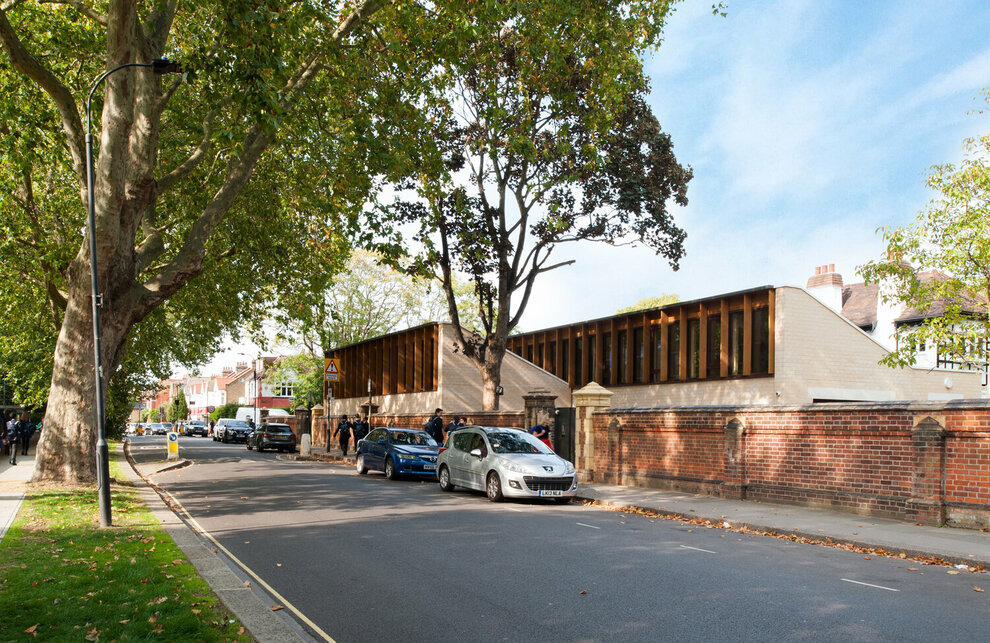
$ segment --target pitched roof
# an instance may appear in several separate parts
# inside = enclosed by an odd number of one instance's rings
[[[856,283],[843,287],[842,304],[842,315],[860,328],[871,330],[876,324],[879,286],[875,284]],[[894,320],[895,324],[900,324],[934,318],[943,315],[949,304],[949,300],[941,297],[924,311],[905,306]],[[980,313],[986,311],[986,303],[981,296],[962,296],[961,301],[963,311],[969,313]],[[945,273],[935,270],[917,273],[917,278],[924,283],[951,279]]]

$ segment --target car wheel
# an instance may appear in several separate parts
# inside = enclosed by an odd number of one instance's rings
[[[359,454],[356,459],[355,466],[356,470],[358,474],[363,475],[367,473],[368,471],[364,464],[364,460],[363,455]]]
[[[229,443],[229,439],[227,433],[225,432],[222,437],[221,440],[221,442],[225,444]]]
[[[258,445],[258,451],[259,453],[264,451],[264,447],[262,442],[259,442]]]
[[[395,467],[394,463],[391,457],[388,457],[385,462],[384,469],[385,477],[390,480],[396,480],[398,476]]]
[[[500,479],[498,473],[494,471],[491,471],[488,476],[486,486],[486,492],[489,499],[493,502],[498,502],[502,501],[504,497],[502,492]]]
[[[451,482],[449,469],[445,466],[441,466],[438,472],[438,480],[440,489],[444,491],[451,491],[455,488]]]

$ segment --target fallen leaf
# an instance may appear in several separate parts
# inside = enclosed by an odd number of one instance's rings
[[[864,556],[864,560],[871,560],[871,557],[867,556]]]
[[[240,499],[245,500],[249,499],[249,497],[247,496],[241,496]]]
[[[898,555],[899,558],[904,559],[906,558],[906,554],[902,552]]]
[[[250,544],[250,541],[244,541],[244,544]]]
[[[908,568],[906,568],[910,571],[919,571],[919,569],[918,568],[910,567]]]
[[[241,626],[238,631],[237,633],[239,636],[244,634],[245,632],[245,628],[242,626]]]
[[[584,595],[586,595],[588,593],[587,590],[583,590],[579,592],[579,594]]]
[[[203,611],[199,609],[193,609],[190,611],[194,614],[199,614]]]
[[[178,565],[183,563],[184,562],[180,559],[176,559],[172,561],[173,566],[174,565]]]
[[[163,629],[163,625],[159,624],[157,624],[152,630],[156,633],[162,633],[164,628]]]
[[[983,589],[977,586],[975,586],[974,585],[973,590],[977,592],[983,593],[984,591]]]
[[[156,623],[157,621],[157,615],[152,615],[152,616],[148,618],[148,622],[152,623]]]
[[[39,624],[36,624],[32,626],[23,631],[25,632],[23,633],[34,634],[35,631]]]
[[[280,567],[283,565],[280,563],[276,563],[277,568],[278,567]]]
[[[126,619],[118,621],[119,624],[126,624],[130,622],[130,619]]]
[[[951,570],[947,571],[947,574],[954,575],[959,575],[957,574],[961,573],[955,570]]]
[[[251,587],[251,583],[248,581],[244,581],[244,585],[249,588]]]
[[[211,548],[212,553],[218,553],[218,549],[216,548]]]
[[[270,607],[271,611],[279,611],[284,609],[284,606],[280,605],[273,605]]]

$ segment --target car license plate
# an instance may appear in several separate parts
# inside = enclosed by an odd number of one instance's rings
[[[435,464],[425,464],[422,468],[426,471],[433,471],[437,468]]]
[[[559,490],[542,490],[538,492],[540,497],[558,497],[563,495],[563,491]]]

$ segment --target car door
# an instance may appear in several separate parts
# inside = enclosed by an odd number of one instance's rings
[[[379,443],[388,439],[388,433],[386,429],[377,429],[364,439],[367,441],[365,460],[365,466],[372,469],[380,470],[384,468],[384,459],[387,445]]]
[[[469,445],[465,457],[465,486],[475,489],[485,489],[485,474],[486,472],[485,461],[490,451],[486,440],[482,433],[479,432],[471,434],[471,441]],[[481,458],[471,453],[476,450],[480,450]]]
[[[450,473],[452,483],[462,486],[466,486],[466,459],[474,432],[465,430],[454,434],[451,443],[450,453],[447,457]]]

